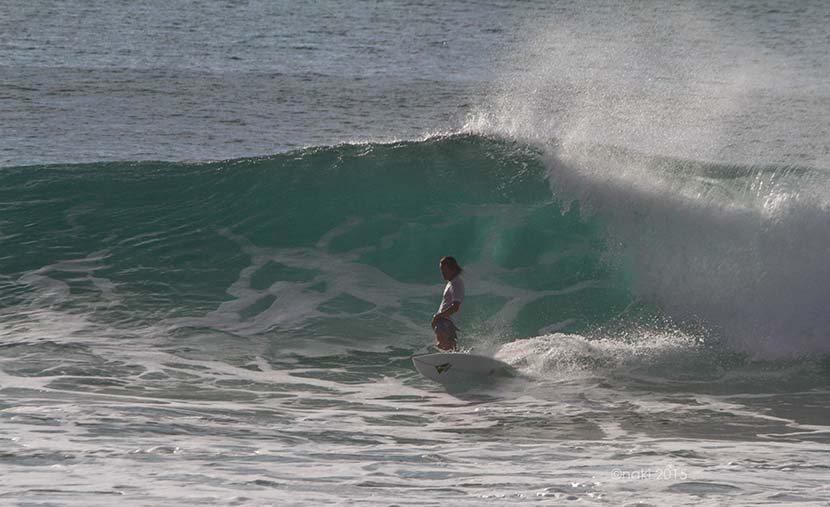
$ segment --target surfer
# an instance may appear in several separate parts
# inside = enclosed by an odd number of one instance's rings
[[[462,269],[454,257],[448,256],[442,258],[439,263],[439,268],[443,277],[447,282],[443,294],[442,300],[437,313],[432,318],[432,328],[435,334],[438,347],[446,351],[457,351],[457,333],[458,329],[450,316],[459,312],[465,293],[464,284],[461,275]]]

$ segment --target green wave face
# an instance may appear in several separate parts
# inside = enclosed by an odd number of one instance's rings
[[[271,335],[283,340],[334,341],[348,346],[373,348],[395,343],[430,343],[429,321],[439,302],[443,284],[437,265],[441,256],[455,255],[464,267],[468,294],[459,323],[469,343],[536,335],[546,329],[580,331],[606,321],[629,302],[623,282],[603,262],[604,243],[600,224],[580,218],[577,206],[564,211],[552,197],[540,154],[529,147],[472,136],[456,136],[411,143],[313,148],[271,157],[201,164],[123,163],[13,168],[0,172],[5,251],[1,261],[5,308],[52,308],[132,329],[161,322],[176,334],[197,328],[248,336]]]

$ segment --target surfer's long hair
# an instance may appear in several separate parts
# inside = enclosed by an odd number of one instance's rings
[[[457,274],[461,274],[463,270],[454,257],[450,256],[445,256],[440,260],[440,264],[448,266],[452,270]]]

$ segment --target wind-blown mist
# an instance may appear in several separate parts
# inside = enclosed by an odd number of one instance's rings
[[[830,97],[822,76],[827,74],[828,61],[809,46],[804,34],[817,37],[817,32],[803,30],[790,35],[791,43],[768,49],[757,43],[753,10],[724,12],[716,5],[658,6],[665,14],[643,18],[639,10],[622,11],[609,23],[608,12],[600,8],[573,17],[568,23],[541,23],[527,35],[525,50],[519,57],[523,71],[506,77],[467,119],[466,131],[526,140],[544,151],[551,192],[565,204],[577,202],[584,213],[594,214],[604,222],[611,260],[631,280],[631,293],[664,309],[671,317],[699,323],[727,345],[760,357],[777,357],[830,351],[830,315],[824,309],[830,288],[830,227],[830,160],[825,135],[830,129],[825,98]]]

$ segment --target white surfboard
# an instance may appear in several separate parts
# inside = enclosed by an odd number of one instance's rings
[[[510,365],[491,357],[466,353],[435,353],[412,356],[413,363],[417,371],[427,378],[445,385],[486,381],[501,376],[512,376],[513,371]]]

